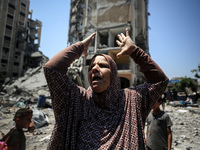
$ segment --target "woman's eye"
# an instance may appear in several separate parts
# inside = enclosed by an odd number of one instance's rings
[[[109,65],[105,64],[99,64],[97,65],[101,68],[109,68]],[[95,64],[94,64],[90,66],[88,72],[92,70],[93,68],[94,66],[95,68]]]
[[[98,65],[102,68],[109,68],[108,65],[104,64],[103,64]]]

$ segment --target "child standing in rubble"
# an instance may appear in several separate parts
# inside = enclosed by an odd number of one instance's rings
[[[173,125],[171,120],[168,114],[163,111],[161,111],[160,106],[162,103],[163,98],[160,98],[155,104],[152,109],[152,113],[151,111],[147,118],[147,125],[146,138],[148,149],[149,150],[171,150],[172,137],[171,126]]]
[[[33,123],[32,120],[33,111],[27,108],[21,108],[15,113],[13,121],[15,121],[15,127],[10,130],[0,141],[6,141],[6,139],[8,139],[6,143],[8,147],[8,150],[25,150],[26,146],[26,138],[24,134],[23,129],[24,128],[28,129],[29,132],[33,132],[35,128]]]

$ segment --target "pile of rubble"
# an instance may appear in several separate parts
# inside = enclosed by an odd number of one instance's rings
[[[180,106],[175,107],[168,105],[166,108],[166,112],[169,114],[171,119],[173,123],[172,130],[172,134],[173,138],[172,143],[172,148],[175,150],[197,150],[199,149],[200,141],[200,108],[198,107],[189,107],[191,106],[183,107],[178,107]]]
[[[36,68],[30,68],[23,77],[21,77],[15,80],[9,80],[11,79],[7,78],[3,86],[4,90],[7,93],[3,93],[10,96],[14,95],[14,96],[18,95],[29,96],[35,96],[37,95],[33,95],[38,93],[38,91],[43,90],[48,91],[46,80],[44,76],[44,74],[42,66],[40,66]],[[47,96],[49,95],[48,92],[47,92],[44,94],[48,94]]]

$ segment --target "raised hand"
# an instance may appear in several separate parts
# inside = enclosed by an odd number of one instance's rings
[[[132,40],[129,35],[128,29],[126,27],[126,37],[123,33],[119,34],[118,35],[119,40],[116,40],[116,43],[121,47],[121,51],[115,56],[118,58],[125,55],[129,55],[132,54],[132,53],[137,47]]]
[[[82,42],[84,46],[84,49],[83,54],[85,58],[88,54],[87,51],[88,47],[92,44],[91,43],[93,40],[96,34],[97,33],[94,33],[92,34],[88,37],[82,41],[80,42]]]

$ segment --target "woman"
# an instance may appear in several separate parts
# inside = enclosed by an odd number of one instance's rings
[[[168,82],[168,79],[156,63],[142,50],[134,44],[130,37],[127,28],[126,31],[126,36],[122,33],[118,35],[119,40],[116,41],[121,48],[121,52],[117,54],[117,58],[128,54],[140,66],[141,72],[143,72],[148,82],[139,86],[124,89],[120,89],[120,81],[115,63],[110,56],[102,54],[97,54],[93,57],[89,68],[88,77],[90,86],[87,90],[74,84],[69,78],[66,73],[67,69],[74,60],[80,57],[82,53],[87,57],[87,48],[95,37],[95,33],[92,34],[84,40],[68,47],[53,57],[44,67],[45,76],[50,90],[56,123],[47,149],[92,149],[146,149],[144,130],[143,132],[146,118],[154,104],[158,100],[165,89]]]

